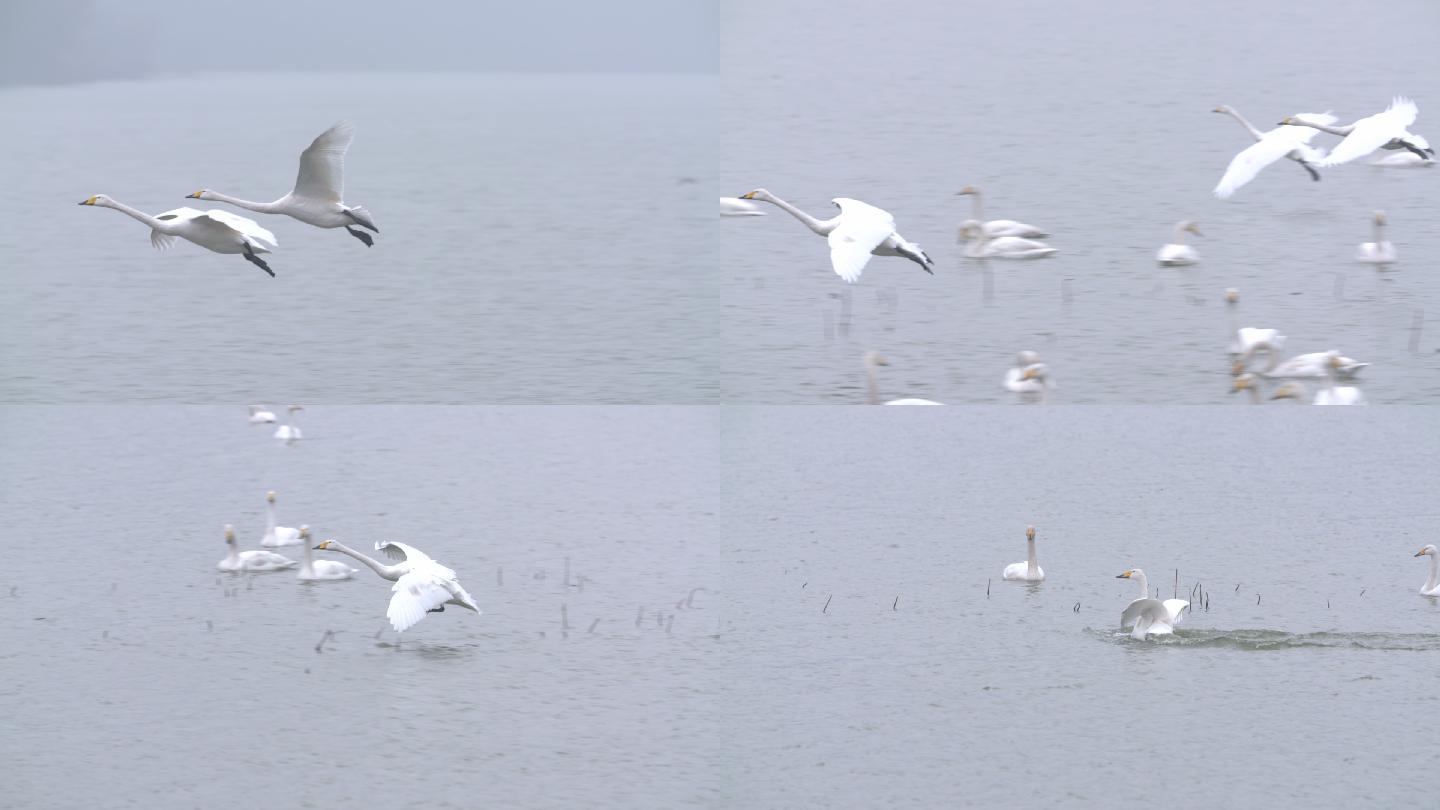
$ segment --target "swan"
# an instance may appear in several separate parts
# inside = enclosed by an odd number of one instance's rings
[[[172,247],[177,236],[217,253],[226,254],[240,254],[272,277],[276,274],[257,254],[270,252],[279,245],[273,234],[249,219],[218,209],[206,211],[183,207],[152,216],[114,200],[103,194],[89,197],[77,204],[110,208],[121,212],[151,227],[151,243],[155,249],[163,251]]]
[[[1262,376],[1274,379],[1323,379],[1333,372],[1337,377],[1347,380],[1353,379],[1362,369],[1371,365],[1346,356],[1335,350],[1329,350],[1324,352],[1315,352],[1297,355],[1260,372]]]
[[[1316,405],[1364,405],[1368,404],[1360,388],[1352,386],[1335,386],[1336,376],[1332,374],[1326,376],[1326,386],[1316,393],[1311,404]],[[1287,380],[1272,393],[1271,399],[1290,399],[1302,404],[1309,393],[1304,384],[1294,380]]]
[[[1405,149],[1424,159],[1433,158],[1434,152],[1423,137],[1410,133],[1407,129],[1418,117],[1418,106],[1411,100],[1397,96],[1385,111],[1361,119],[1349,125],[1335,126],[1293,116],[1282,119],[1281,125],[1312,127],[1345,138],[1317,164],[1322,167],[1336,166],[1364,156],[1378,149],[1396,150]]]
[[[287,424],[279,426],[273,435],[275,439],[283,441],[287,444],[292,444],[302,438],[302,433],[294,421],[296,412],[305,409],[300,405],[293,404],[287,407]]]
[[[1260,382],[1258,377],[1254,373],[1246,372],[1236,376],[1232,383],[1231,393],[1242,391],[1248,391],[1251,404],[1263,404],[1263,399],[1259,390]]]
[[[758,200],[770,203],[788,212],[815,233],[826,237],[830,247],[832,267],[841,278],[850,283],[855,283],[872,255],[889,256],[902,256],[916,263],[926,272],[933,275],[933,262],[918,244],[908,242],[895,229],[893,216],[881,209],[850,198],[835,198],[831,201],[840,209],[840,214],[828,220],[819,220],[763,189],[756,189],[740,196],[741,200]]]
[[[1431,158],[1422,158],[1413,153],[1405,151],[1392,154],[1381,156],[1369,161],[1369,165],[1384,168],[1427,168],[1435,165],[1435,160]]]
[[[1394,263],[1397,258],[1395,249],[1392,243],[1383,238],[1383,228],[1386,223],[1384,212],[1376,210],[1373,214],[1373,225],[1374,241],[1362,243],[1357,247],[1356,260],[1361,262],[1380,265]]]
[[[229,555],[217,564],[218,570],[230,572],[262,572],[283,570],[296,566],[296,562],[276,553],[263,550],[249,550],[237,553],[233,526],[227,524],[224,529],[226,542],[229,549]]]
[[[1005,236],[991,238],[985,235],[982,225],[978,220],[967,220],[960,225],[960,239],[967,240],[964,254],[969,258],[1030,259],[1044,258],[1058,253],[1057,249],[1043,242],[1019,237]]]
[[[1420,593],[1427,596],[1440,596],[1440,552],[1434,544],[1427,544],[1413,556],[1417,557],[1429,555],[1431,559],[1431,568],[1429,577],[1421,588]]]
[[[1233,158],[1213,192],[1216,197],[1225,199],[1250,181],[1266,166],[1283,157],[1294,161],[1307,171],[1314,181],[1320,181],[1320,175],[1311,164],[1324,158],[1324,153],[1307,144],[1319,131],[1314,129],[1279,126],[1263,134],[1231,107],[1222,105],[1212,111],[1232,116],[1251,133],[1256,142],[1240,152]],[[1327,125],[1335,123],[1335,116],[1327,114],[1306,113],[1296,114],[1295,118]]]
[[[1035,544],[1035,529],[1032,525],[1026,529],[1027,545],[1027,560],[1010,564],[1004,568],[1002,576],[1004,580],[1015,581],[1039,582],[1044,580],[1045,576],[1042,568],[1038,565]]]
[[[1188,232],[1197,236],[1202,236],[1197,224],[1191,221],[1180,221],[1175,227],[1175,242],[1163,245],[1157,253],[1157,261],[1162,266],[1186,266],[1196,264],[1199,260],[1199,255],[1192,247],[1184,243],[1184,234]]]
[[[276,423],[276,418],[273,412],[264,409],[264,406],[258,405],[249,405],[249,424]]]
[[[985,236],[991,238],[1006,236],[1032,238],[1044,238],[1050,236],[1047,232],[1035,226],[1011,220],[984,220],[982,209],[982,195],[977,187],[966,185],[956,196],[972,196],[972,216],[970,221],[979,222]]]
[[[762,216],[766,213],[753,203],[734,197],[722,197],[720,199],[720,217]]]
[[[353,568],[340,562],[331,560],[314,560],[312,548],[309,543],[310,533],[307,527],[302,527],[299,535],[304,556],[297,578],[304,581],[320,581],[349,579],[353,574],[358,573],[358,569]]]
[[[876,367],[881,366],[889,366],[888,361],[876,351],[869,351],[864,354],[863,359],[867,377],[868,397],[869,404],[874,405],[880,404]],[[922,405],[927,406],[944,404],[939,402],[918,398],[903,398],[884,402],[885,405]]]
[[[474,611],[478,615],[483,613],[460,584],[454,571],[440,564],[422,552],[407,544],[391,541],[376,543],[375,550],[398,562],[393,565],[383,564],[332,539],[324,541],[315,546],[315,550],[330,550],[350,556],[368,567],[383,579],[395,582],[387,611],[387,617],[396,632],[402,632],[416,624],[429,612],[443,612],[445,604],[453,604]]]
[[[279,547],[300,544],[302,533],[306,527],[302,525],[301,529],[286,527],[277,527],[276,522],[275,511],[276,491],[269,491],[266,496],[267,504],[267,528],[260,542],[263,547]]]
[[[283,214],[310,225],[327,229],[343,227],[368,247],[373,245],[373,238],[362,230],[354,229],[353,224],[379,233],[369,212],[361,206],[348,206],[342,202],[344,157],[353,139],[353,124],[342,120],[321,134],[301,153],[296,183],[292,191],[273,202],[257,202],[240,199],[208,189],[202,189],[186,196],[190,198],[224,202],[259,213]]]
[[[1277,358],[1277,354],[1284,344],[1287,337],[1277,330],[1265,328],[1239,327],[1237,313],[1239,294],[1235,288],[1226,288],[1225,295],[1230,331],[1233,337],[1228,349],[1228,354],[1244,356],[1248,363],[1248,358],[1261,351],[1266,351],[1272,366]]]
[[[1004,388],[1009,391],[1019,393],[1033,393],[1040,392],[1043,388],[1043,381],[1036,379],[1033,371],[1026,377],[1028,368],[1040,364],[1039,355],[1033,351],[1025,350],[1018,353],[1015,366],[1007,370],[1002,383]]]
[[[1189,601],[1176,599],[1161,600],[1150,597],[1147,580],[1143,570],[1135,568],[1116,576],[1118,578],[1130,578],[1138,583],[1141,596],[1129,604],[1121,614],[1121,629],[1134,625],[1130,636],[1135,639],[1143,639],[1148,635],[1163,635],[1172,633],[1183,617],[1182,611],[1189,605]]]

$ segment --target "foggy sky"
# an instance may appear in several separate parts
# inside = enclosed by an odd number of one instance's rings
[[[247,0],[231,3],[180,3],[151,0],[8,0],[0,4],[0,84],[42,83],[223,70],[396,70],[570,72],[717,72],[718,28],[715,0],[475,0],[466,3],[455,0],[348,0],[344,4],[270,0]]]

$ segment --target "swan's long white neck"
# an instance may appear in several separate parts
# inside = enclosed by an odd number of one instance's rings
[[[1225,112],[1233,117],[1251,132],[1252,136],[1258,141],[1263,139],[1263,133],[1257,129],[1235,109],[1231,108],[1227,108]]]
[[[266,536],[273,536],[276,528],[275,505],[273,500],[267,500],[267,527]]]
[[[393,581],[398,579],[404,572],[399,566],[387,566],[338,542],[331,541],[327,549],[337,551],[347,555],[357,560],[373,571],[382,578]]]
[[[828,235],[834,228],[837,223],[833,220],[821,221],[785,201],[767,192],[757,198],[769,202],[786,211],[803,223],[814,232],[820,235]]]
[[[155,230],[167,233],[171,231],[171,226],[164,222],[154,217],[115,200],[111,199],[96,204],[119,211],[145,224]]]
[[[1430,591],[1440,585],[1440,554],[1432,554],[1428,555],[1431,561],[1430,577],[1421,590]]]
[[[1137,582],[1141,594],[1139,598],[1150,598],[1151,595],[1148,588],[1148,582],[1146,576],[1143,571],[1137,571],[1131,574],[1131,578]]]
[[[224,202],[253,211],[263,213],[277,213],[280,208],[280,200],[269,203],[244,200],[220,192],[208,191],[203,199],[211,199]]]
[[[1376,217],[1373,222],[1373,228],[1374,240],[1377,250],[1379,249],[1383,241],[1383,221]]]
[[[1177,224],[1175,228],[1175,244],[1180,245],[1185,244],[1185,225],[1187,224],[1182,222]]]
[[[867,362],[865,363],[867,379],[868,404],[872,405],[876,405],[880,404],[877,378],[877,373],[874,362]]]
[[[292,435],[295,427],[295,416],[294,418],[295,410],[290,408],[287,415],[287,424],[291,429]]]
[[[302,537],[301,542],[303,549],[303,560],[301,568],[299,572],[301,576],[314,577],[313,562],[313,552],[308,538]]]
[[[1317,123],[1312,121],[1307,121],[1296,118],[1292,118],[1293,123],[1297,125],[1306,126],[1328,133],[1343,137],[1347,137],[1354,129],[1354,124],[1341,126],[1337,126]]]
[[[1027,539],[1027,573],[1032,576],[1037,573],[1038,563],[1035,541],[1033,537]]]
[[[239,562],[239,555],[237,549],[237,545],[233,538],[231,538],[226,540],[229,553],[226,559],[226,563],[233,565],[237,565]]]
[[[983,227],[984,219],[982,209],[982,203],[980,191],[976,190],[969,193],[972,198],[972,210],[974,219],[981,222]]]

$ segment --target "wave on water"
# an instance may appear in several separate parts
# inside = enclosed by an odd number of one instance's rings
[[[1325,631],[1306,633],[1293,633],[1275,630],[1257,629],[1237,629],[1233,630],[1201,629],[1189,630],[1182,627],[1175,634],[1150,637],[1142,643],[1170,646],[1251,650],[1276,650],[1309,648],[1360,649],[1386,651],[1440,651],[1440,634],[1428,633],[1390,633]],[[1141,643],[1123,632],[1100,630],[1092,632],[1111,642]]]

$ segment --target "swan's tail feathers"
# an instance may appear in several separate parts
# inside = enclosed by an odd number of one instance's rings
[[[357,223],[362,226],[378,234],[379,230],[375,224],[369,212],[363,206],[357,206],[344,209],[344,213]]]
[[[153,248],[160,251],[164,251],[169,249],[173,246],[176,236],[165,234],[157,230],[152,230],[150,239]]]

